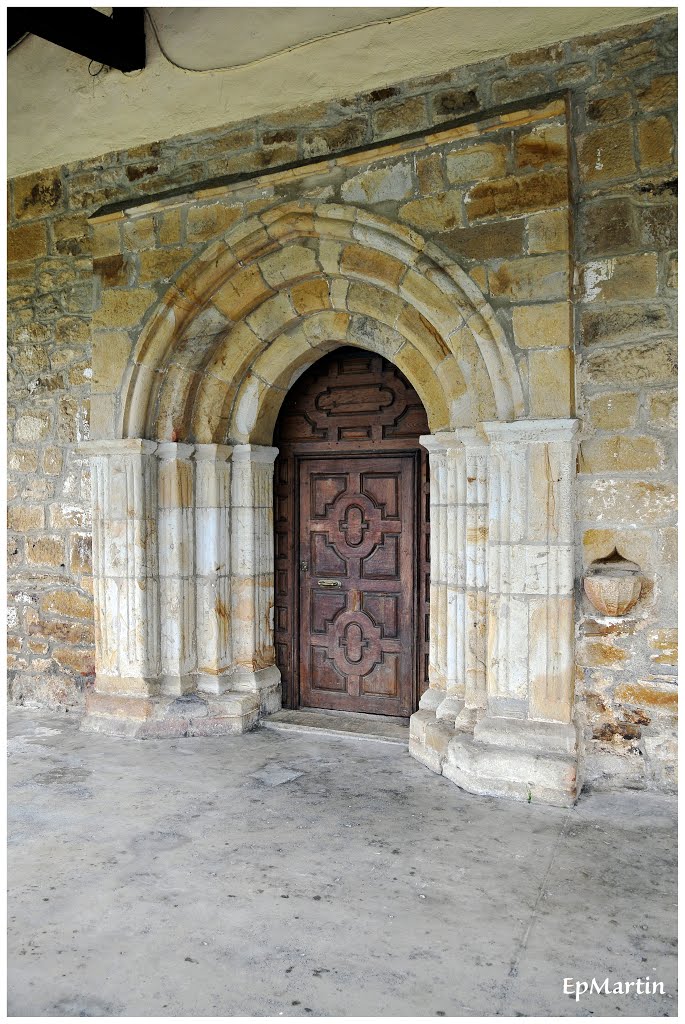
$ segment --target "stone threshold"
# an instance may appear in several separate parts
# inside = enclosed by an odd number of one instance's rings
[[[346,712],[302,709],[300,710],[283,710],[260,720],[259,727],[282,732],[308,733],[397,744],[407,747],[409,739],[408,720],[376,715],[369,715]]]

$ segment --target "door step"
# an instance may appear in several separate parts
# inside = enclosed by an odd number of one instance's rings
[[[283,710],[260,720],[260,727],[283,732],[309,733],[382,742],[408,746],[409,731],[408,724],[400,724],[397,719],[381,716],[357,714],[349,712],[335,712],[300,710]]]

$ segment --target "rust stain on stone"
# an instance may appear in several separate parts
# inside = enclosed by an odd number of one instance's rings
[[[677,691],[672,692],[658,689],[645,684],[624,684],[617,688],[615,696],[617,700],[624,702],[676,710],[678,702]]]

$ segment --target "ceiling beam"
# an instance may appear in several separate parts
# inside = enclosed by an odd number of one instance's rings
[[[9,50],[28,32],[98,63],[126,72],[144,68],[146,59],[144,18],[146,9],[126,7],[113,9],[111,18],[91,8],[7,8],[8,23],[7,36]]]

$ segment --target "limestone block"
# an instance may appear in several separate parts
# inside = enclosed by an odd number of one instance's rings
[[[342,199],[346,202],[352,203],[373,204],[379,202],[404,199],[412,193],[412,181],[411,168],[407,162],[399,162],[382,168],[367,170],[349,178],[343,184],[341,188]]]

